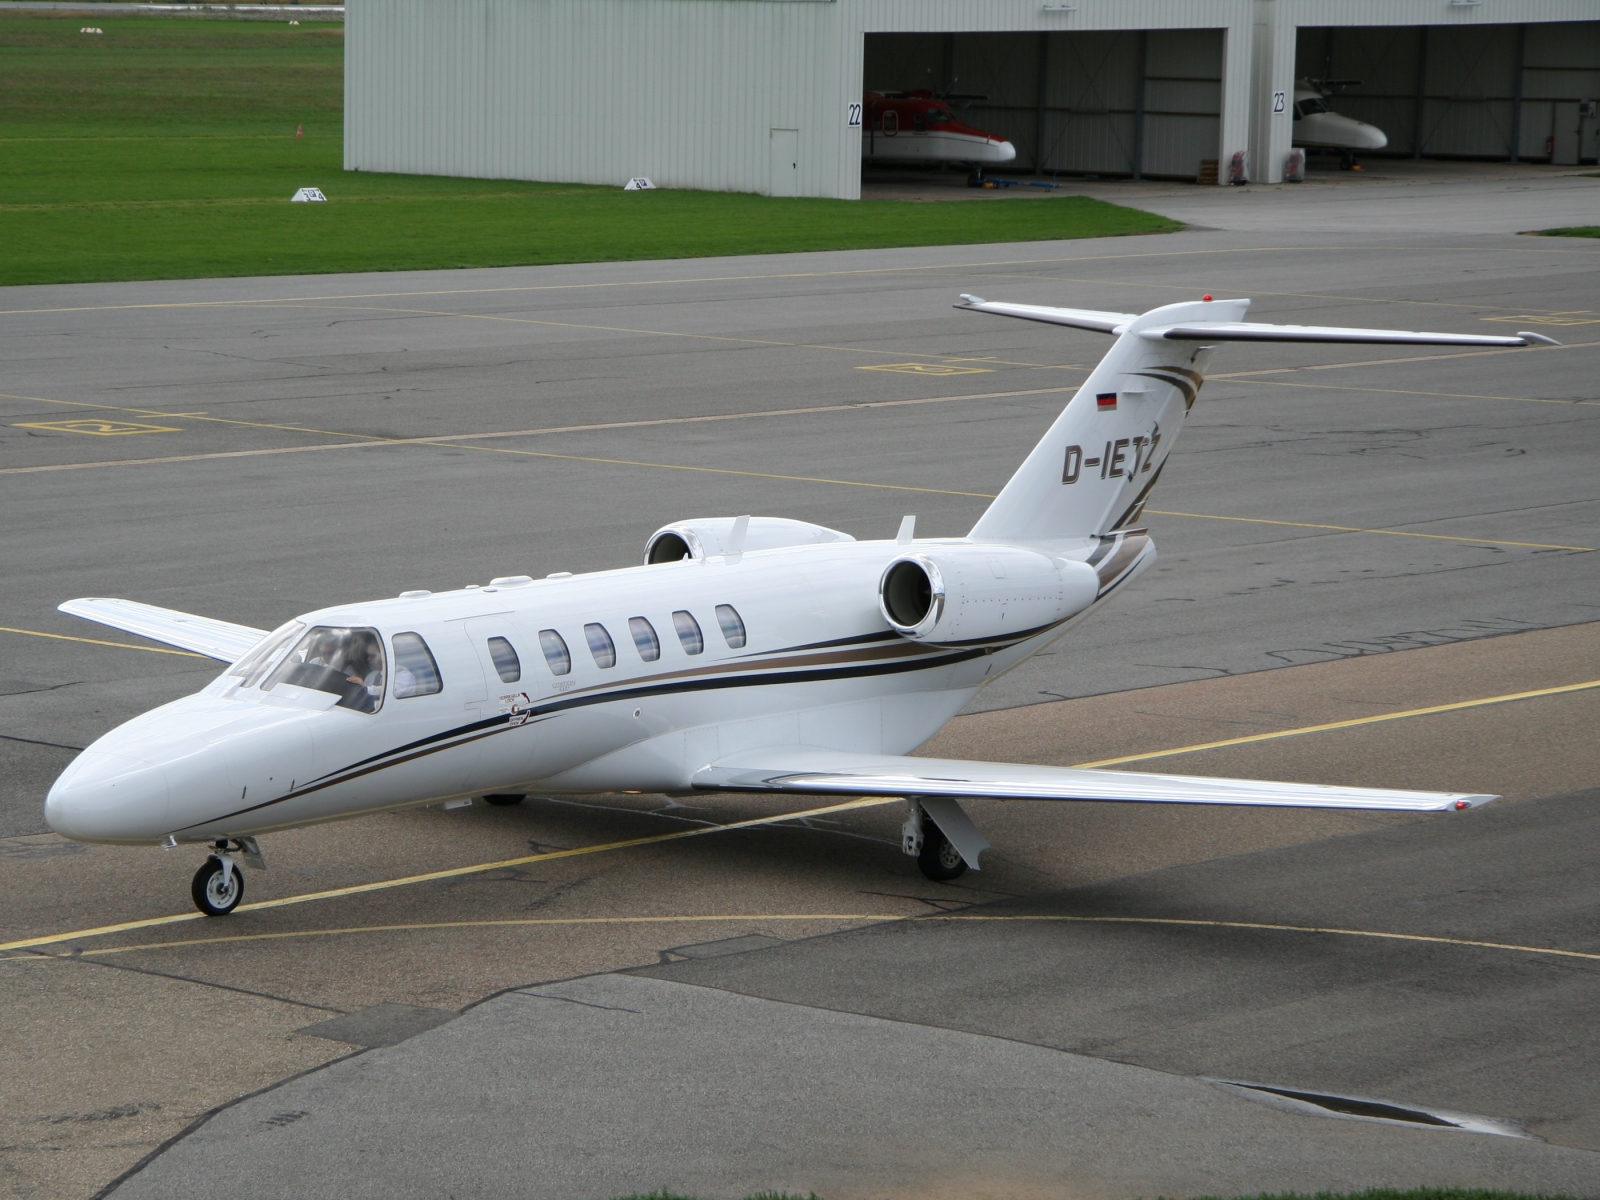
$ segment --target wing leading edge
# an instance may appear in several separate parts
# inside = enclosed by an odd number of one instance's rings
[[[132,601],[110,598],[82,598],[67,601],[57,607],[60,611],[228,663],[236,661],[266,636],[267,631]]]
[[[1383,810],[1429,812],[1476,807],[1499,798],[1491,795],[1374,789],[985,762],[858,754],[808,747],[787,746],[739,753],[706,766],[693,776],[693,785],[700,789],[895,796],[1137,802]]]

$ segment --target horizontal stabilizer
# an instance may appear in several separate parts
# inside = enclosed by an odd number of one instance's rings
[[[1432,812],[1474,807],[1499,798],[1488,795],[1339,787],[1246,780],[851,753],[804,746],[784,746],[740,753],[710,764],[693,775],[693,785],[701,789],[893,796],[1139,802]]]
[[[68,601],[58,606],[60,611],[228,663],[236,661],[264,637],[267,631],[132,601],[109,598],[83,598]]]
[[[990,302],[973,295],[961,294],[962,303],[954,307],[1106,333],[1114,333],[1136,318],[1137,314],[1049,307],[1001,302]]]
[[[1143,337],[1183,341],[1225,342],[1349,343],[1486,347],[1521,347],[1536,343],[1556,345],[1554,341],[1537,334],[1519,333],[1514,336],[1461,334],[1333,327],[1318,327],[1241,322],[1195,322],[1140,330]]]

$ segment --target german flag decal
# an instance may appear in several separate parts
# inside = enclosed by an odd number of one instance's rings
[[[1099,411],[1108,411],[1117,409],[1117,393],[1114,392],[1110,393],[1097,394],[1097,406]]]

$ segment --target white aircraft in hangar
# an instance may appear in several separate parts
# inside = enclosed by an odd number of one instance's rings
[[[67,766],[45,800],[48,826],[72,840],[135,845],[209,843],[213,851],[193,880],[193,900],[205,914],[228,914],[244,893],[239,861],[263,866],[257,838],[274,830],[481,795],[508,804],[528,793],[735,791],[906,797],[903,848],[932,880],[950,880],[973,866],[987,843],[958,805],[963,797],[1441,811],[1478,806],[1494,796],[1351,788],[909,757],[983,686],[1062,636],[1151,564],[1156,550],[1138,521],[1199,390],[1210,354],[1220,342],[1334,342],[1509,347],[1552,342],[1541,335],[1491,336],[1250,324],[1247,299],[1172,304],[1141,315],[997,303],[965,295],[959,308],[1114,334],[1114,345],[965,538],[916,539],[908,516],[894,539],[867,541],[802,521],[746,516],[673,522],[648,539],[644,565],[580,575],[512,576],[439,594],[423,591],[306,613],[269,632],[119,599],[73,599],[60,610],[229,663],[200,693],[161,706],[105,734]]]

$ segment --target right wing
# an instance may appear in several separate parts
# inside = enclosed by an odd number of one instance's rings
[[[1139,802],[1384,810],[1430,812],[1476,807],[1498,798],[1490,795],[1341,787],[1246,780],[853,753],[801,746],[781,746],[738,753],[710,764],[694,774],[691,784],[700,789],[888,796]]]
[[[235,662],[267,635],[267,631],[132,601],[108,598],[83,598],[68,601],[57,606],[60,611],[228,663]]]

